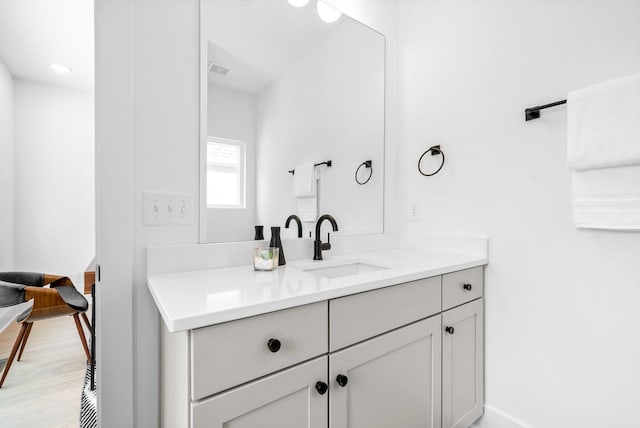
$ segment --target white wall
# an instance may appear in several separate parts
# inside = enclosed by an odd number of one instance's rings
[[[159,347],[159,316],[146,285],[145,247],[149,245],[198,243],[198,223],[184,227],[142,227],[142,196],[145,189],[160,189],[164,191],[193,193],[195,201],[199,187],[199,57],[199,1],[165,0],[159,5],[157,0],[136,1],[134,32],[134,94],[136,210],[136,267],[134,281],[134,427],[158,427]],[[197,205],[194,212],[200,212]]]
[[[14,94],[12,78],[4,64],[0,60],[0,202],[0,271],[13,270],[14,266],[14,116],[13,112]]]
[[[26,270],[74,276],[84,271],[95,255],[94,160],[94,125],[93,94],[19,79],[14,79],[15,110],[15,269]]]
[[[134,322],[134,281],[136,266],[144,263],[135,247],[137,230],[136,197],[134,166],[136,148],[134,144],[133,54],[134,48],[134,15],[133,0],[114,1],[96,0],[94,5],[95,15],[95,64],[96,174],[96,259],[101,271],[96,288],[97,388],[98,427],[134,427],[134,386],[137,382],[133,371],[135,327]],[[154,394],[157,381],[153,381],[146,393]],[[146,412],[154,423],[153,409]],[[153,347],[149,351],[153,356]]]
[[[351,20],[341,20],[336,27],[286,70],[282,76],[261,93],[258,99],[258,222],[267,225],[282,225],[290,214],[298,213],[296,200],[293,194],[293,178],[288,171],[303,163],[333,160],[332,168],[319,167],[318,203],[319,215],[327,213],[334,215],[343,234],[383,233],[384,88],[385,42],[381,35]],[[362,186],[354,181],[354,171],[364,160],[372,160],[374,173],[370,182]],[[310,222],[304,228],[311,230],[316,222]]]
[[[207,209],[207,242],[222,242],[248,240],[252,240],[254,236],[254,226],[256,222],[256,128],[257,99],[255,95],[209,83],[207,100],[208,132],[209,136],[229,139],[246,142],[246,209]]]
[[[575,230],[571,219],[570,182],[566,164],[566,107],[544,111],[540,120],[525,123],[523,108],[565,98],[569,90],[640,70],[640,1],[622,0],[614,2],[575,0],[541,2],[486,0],[402,0],[400,8],[401,94],[401,186],[404,213],[409,202],[421,202],[421,221],[404,223],[405,230],[463,234],[487,234],[491,239],[491,261],[486,272],[486,399],[489,406],[531,427],[547,428],[637,426],[637,403],[640,396],[640,345],[638,338],[637,303],[640,299],[640,234]],[[436,143],[440,143],[448,158],[443,171],[432,179],[419,176],[414,165],[422,151]]]

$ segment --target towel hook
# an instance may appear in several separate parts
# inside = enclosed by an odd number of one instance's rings
[[[418,161],[418,170],[422,175],[427,177],[432,176],[438,173],[443,167],[445,163],[445,156],[443,151],[441,150],[440,145],[435,145],[426,150],[420,157]],[[437,170],[432,173],[426,173],[422,171],[421,167],[421,163],[424,157],[428,152],[433,156],[442,155],[442,161],[440,165]]]
[[[372,165],[372,160],[367,160],[360,164],[355,173],[355,180],[359,185],[363,185],[367,184],[370,180],[372,176],[373,172]],[[370,171],[369,175],[367,179],[363,181],[358,180],[358,174],[359,172],[362,167],[368,168]]]

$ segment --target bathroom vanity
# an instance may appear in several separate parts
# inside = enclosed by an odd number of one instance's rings
[[[367,257],[336,257],[323,262],[296,261],[273,272],[254,272],[250,265],[201,271],[150,276],[147,282],[164,320],[162,339],[162,426],[169,428],[275,427],[280,428],[469,427],[483,412],[483,272],[486,259],[459,255],[416,254],[402,249],[362,254]]]
[[[290,2],[239,2],[235,0],[200,0],[200,242],[215,244],[149,251],[148,286],[163,320],[161,337],[161,425],[167,428],[468,428],[483,413],[483,267],[487,262],[486,251],[477,257],[436,245],[433,238],[416,237],[411,249],[400,246],[400,238],[390,233],[394,220],[385,219],[385,191],[394,191],[393,180],[385,180],[386,86],[395,78],[387,76],[386,35],[336,10],[338,21],[330,22],[319,18],[318,1],[308,7],[292,8]],[[280,227],[293,213],[307,218],[299,226],[297,238],[285,242],[287,264],[272,272],[256,272],[247,262],[254,249],[267,244],[253,233],[256,225]],[[296,168],[312,165],[315,194],[303,199],[293,191]],[[367,179],[359,180],[359,171],[369,169]],[[330,251],[328,235],[330,223],[334,246]],[[292,239],[294,230],[281,230]],[[315,230],[315,240],[305,239]]]

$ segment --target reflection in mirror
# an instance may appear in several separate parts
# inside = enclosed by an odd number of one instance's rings
[[[385,40],[382,35],[345,15],[319,8],[314,0],[302,7],[294,7],[286,0],[241,1],[237,0],[202,0],[202,73],[206,75],[202,106],[206,132],[202,137],[203,171],[201,183],[203,205],[200,237],[207,242],[219,242],[253,240],[255,232],[254,225],[282,226],[290,215],[295,214],[302,219],[304,237],[309,237],[318,216],[328,213],[336,217],[342,235],[383,233],[383,221]],[[364,162],[370,160],[372,177],[364,186],[356,182],[356,170]],[[291,222],[291,229],[282,229],[283,238],[298,237],[297,222]],[[331,166],[313,165],[331,160]]]

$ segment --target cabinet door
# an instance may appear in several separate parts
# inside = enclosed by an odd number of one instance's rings
[[[483,341],[483,299],[479,299],[443,313],[442,318],[443,327],[442,350],[442,428],[464,428],[469,426],[482,415],[484,400]]]
[[[441,420],[441,316],[433,317],[390,332],[330,355],[329,360],[330,403],[329,408],[330,428],[440,428]]]
[[[327,382],[327,357],[325,356],[218,395],[192,405],[192,428],[327,428],[327,419],[328,391],[320,394],[316,388],[316,382]]]

